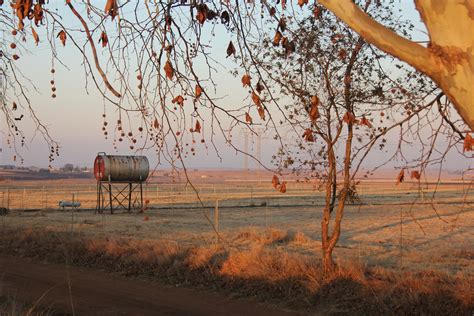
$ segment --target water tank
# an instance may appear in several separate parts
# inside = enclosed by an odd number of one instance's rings
[[[104,153],[99,153],[95,159],[94,164],[94,172],[95,178],[99,181],[124,182],[135,181],[144,181],[148,178],[149,172],[149,163],[147,157],[143,156],[108,155]]]

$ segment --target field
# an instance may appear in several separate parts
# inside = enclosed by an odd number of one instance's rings
[[[326,314],[349,313],[358,315],[394,313],[409,314],[415,310],[422,314],[442,314],[453,313],[470,315],[474,307],[474,198],[472,182],[453,177],[439,183],[430,178],[422,183],[408,181],[396,186],[392,176],[363,180],[358,187],[358,199],[346,207],[341,237],[334,254],[339,269],[329,279],[321,273],[320,225],[324,194],[319,191],[318,183],[304,183],[288,177],[287,192],[283,194],[271,188],[269,173],[209,172],[190,172],[193,187],[183,181],[163,174],[144,186],[144,198],[147,202],[144,212],[123,210],[96,212],[96,182],[86,179],[73,179],[38,181],[13,181],[0,183],[0,206],[10,208],[8,215],[0,217],[0,253],[34,258],[51,263],[81,266],[152,280],[175,286],[195,287],[220,294],[253,299],[275,308],[306,313]],[[61,200],[81,202],[80,209],[59,210],[58,204]],[[88,295],[86,290],[77,295]]]
[[[90,180],[66,180],[43,182],[11,182],[0,185],[1,202],[12,210],[8,216],[4,216],[0,219],[2,227],[44,228],[54,231],[63,231],[102,238],[107,238],[116,236],[143,239],[164,240],[188,246],[200,246],[212,243],[249,249],[257,245],[262,236],[272,235],[271,246],[288,252],[317,257],[320,255],[320,225],[323,197],[314,184],[289,181],[287,193],[282,194],[272,189],[268,182],[239,179],[228,174],[224,177],[213,175],[214,179],[227,179],[227,181],[203,181],[202,175],[195,175],[194,184],[199,196],[199,200],[194,189],[181,183],[150,183],[145,186],[144,199],[149,201],[145,213],[118,211],[112,216],[108,212],[94,214],[96,200],[95,183]],[[397,186],[391,181],[380,179],[362,182],[358,189],[360,200],[346,208],[341,239],[335,252],[336,257],[340,260],[355,260],[362,264],[414,271],[428,268],[453,274],[460,273],[474,277],[474,246],[474,195],[469,190],[468,183],[454,180],[439,184],[431,182],[420,185],[411,181]],[[64,212],[58,211],[58,201],[73,199],[82,203],[81,209]]]

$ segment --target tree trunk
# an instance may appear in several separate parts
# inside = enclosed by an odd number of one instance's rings
[[[335,189],[336,185],[336,160],[333,146],[330,140],[327,142],[328,150],[328,161],[329,167],[327,180],[326,187],[325,207],[323,213],[323,217],[321,221],[321,234],[322,240],[321,244],[322,252],[322,259],[324,274],[327,275],[334,269],[334,262],[332,258],[332,249],[328,246],[330,245],[329,226],[331,215],[334,208],[334,200],[337,193]]]
[[[430,39],[429,47],[424,47],[399,35],[371,18],[356,5],[353,0],[319,0],[319,2],[363,37],[369,43],[409,64],[431,78],[444,92],[469,128],[474,131],[474,37],[472,33],[474,29],[474,1],[438,0],[415,0],[416,8],[420,13],[421,17],[427,28]]]

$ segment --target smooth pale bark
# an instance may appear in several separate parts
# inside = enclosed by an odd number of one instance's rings
[[[406,62],[431,78],[443,91],[450,100],[466,124],[474,131],[474,0],[414,0],[422,20],[425,24],[429,33],[430,43],[428,47],[424,47],[397,34],[371,18],[364,12],[351,0],[318,0],[322,5],[332,12],[367,41],[385,52]]]

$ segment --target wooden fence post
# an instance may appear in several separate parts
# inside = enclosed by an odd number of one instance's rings
[[[216,233],[216,243],[218,246],[219,242],[219,201],[217,198],[215,203],[214,218],[214,225]]]

